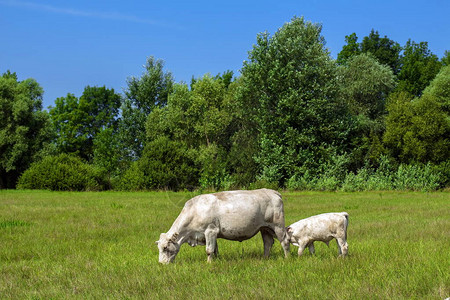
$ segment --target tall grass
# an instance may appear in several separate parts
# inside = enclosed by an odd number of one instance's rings
[[[287,189],[292,190],[338,191],[343,191],[347,192],[354,191],[387,191],[391,190],[404,191],[414,191],[431,192],[448,186],[448,167],[445,163],[440,166],[432,166],[431,164],[421,165],[411,165],[401,164],[395,168],[391,166],[384,160],[379,168],[364,167],[360,169],[355,173],[346,171],[342,166],[338,165],[314,176],[307,173],[301,176],[294,175],[287,181]]]
[[[154,192],[150,193],[122,193],[114,192],[92,193],[25,191],[0,191],[0,284],[0,299],[118,298],[173,299],[193,298],[234,299],[289,299],[293,298],[324,299],[443,299],[450,295],[450,193],[389,192],[331,193],[307,192],[300,193],[284,192],[286,225],[305,217],[323,212],[346,211],[351,215],[348,232],[349,256],[344,259],[337,258],[337,246],[333,242],[328,249],[324,243],[316,243],[316,255],[305,254],[300,258],[296,257],[296,250],[292,245],[290,258],[284,260],[280,244],[275,242],[270,259],[263,259],[262,239],[259,235],[243,243],[219,240],[219,259],[207,265],[204,247],[190,247],[184,244],[173,265],[159,265],[156,241],[160,233],[167,231],[183,206],[193,193]]]

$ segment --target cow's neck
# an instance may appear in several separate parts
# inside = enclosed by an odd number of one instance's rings
[[[183,214],[180,214],[178,218],[175,221],[167,233],[169,237],[174,236],[172,235],[177,234],[177,236],[174,240],[174,242],[178,243],[180,245],[186,242],[188,238],[189,232],[186,230],[188,226],[189,222],[189,220],[187,220]]]
[[[171,239],[174,243],[176,243],[180,245],[186,242],[188,238],[188,235],[186,231],[182,228],[178,228],[174,226],[172,226],[168,232],[167,233],[167,234]],[[176,236],[175,238],[173,237]]]

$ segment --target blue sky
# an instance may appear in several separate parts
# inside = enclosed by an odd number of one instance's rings
[[[164,60],[166,70],[171,72],[177,82],[189,82],[192,76],[198,77],[206,73],[216,74],[229,69],[238,73],[259,32],[267,31],[272,34],[294,16],[304,16],[306,20],[322,24],[326,46],[334,58],[342,48],[345,36],[355,32],[360,39],[369,34],[372,27],[403,46],[409,38],[417,42],[427,41],[432,52],[442,58],[445,50],[450,50],[450,0],[406,1],[360,1],[347,0],[271,1],[137,1],[133,0],[125,1],[104,0],[100,1],[0,0],[0,73],[10,70],[17,73],[20,80],[32,77],[44,88],[44,108],[54,104],[55,99],[70,93],[80,96],[85,86],[106,86],[122,93],[128,77],[141,75],[147,56],[153,56]]]

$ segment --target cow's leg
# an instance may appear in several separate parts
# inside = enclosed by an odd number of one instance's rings
[[[214,252],[214,256],[217,257],[218,257],[219,253],[218,251],[218,247],[217,238],[216,240]]]
[[[336,239],[336,240],[338,248],[338,252],[339,256],[342,255],[342,251],[341,246],[337,238]]]
[[[208,257],[207,262],[211,262],[214,255],[218,252],[217,241],[217,235],[219,231],[219,229],[215,227],[208,227],[205,231],[206,248],[206,252]]]
[[[341,238],[336,238],[337,244],[338,246],[339,256],[346,256],[348,252],[348,245],[345,239]]]
[[[274,239],[272,233],[267,230],[263,229],[262,228],[261,233],[264,245],[264,257],[267,258],[269,257],[270,251],[272,246],[274,242]]]
[[[309,251],[312,255],[313,254],[315,253],[314,242],[310,242],[308,245]]]
[[[286,258],[289,257],[290,251],[290,242],[288,238],[286,233],[286,229],[284,227],[276,226],[275,225],[274,231],[277,238],[280,242],[284,251],[285,256]]]

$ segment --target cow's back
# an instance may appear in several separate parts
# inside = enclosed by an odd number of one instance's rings
[[[210,194],[215,198],[214,205],[216,212],[216,216],[220,230],[219,237],[232,240],[243,240],[248,239],[255,235],[263,227],[271,227],[274,223],[284,227],[284,216],[282,199],[279,193],[275,191],[267,189],[249,191],[232,191]]]
[[[281,196],[277,191],[266,189],[257,189],[259,190],[241,191],[231,191],[212,194],[217,198],[217,202],[220,212],[221,217],[230,214],[244,215],[261,214],[265,217],[262,218],[267,222],[271,222],[281,214],[284,220],[283,204]]]

